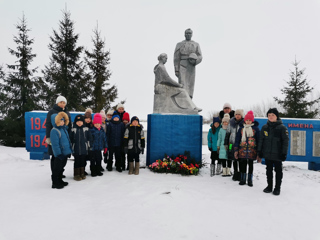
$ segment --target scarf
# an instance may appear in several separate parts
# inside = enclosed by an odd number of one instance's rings
[[[253,135],[252,125],[253,126],[254,126],[253,122],[252,124],[244,124],[243,132],[241,140],[242,142],[246,142],[246,137],[252,137]]]
[[[228,125],[222,125],[222,128],[226,130],[228,127]]]

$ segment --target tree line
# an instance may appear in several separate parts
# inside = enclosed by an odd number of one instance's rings
[[[109,109],[115,106],[114,102],[118,95],[118,91],[116,86],[109,83],[111,72],[109,68],[110,60],[110,51],[105,50],[105,42],[97,26],[93,31],[92,42],[93,46],[91,52],[78,44],[79,35],[75,31],[74,23],[71,19],[71,13],[68,10],[62,11],[62,20],[59,21],[59,26],[58,30],[53,30],[48,47],[51,52],[50,60],[38,76],[38,68],[31,68],[31,65],[36,56],[32,48],[35,40],[29,36],[30,30],[27,25],[27,21],[24,15],[20,20],[16,27],[18,33],[13,38],[16,48],[8,48],[9,53],[15,57],[16,61],[12,64],[0,65],[0,144],[13,147],[25,146],[25,121],[24,116],[26,112],[34,110],[47,110],[51,108],[57,96],[62,94],[68,101],[67,107],[69,111],[83,111],[89,107],[95,111],[99,111],[103,109]]]

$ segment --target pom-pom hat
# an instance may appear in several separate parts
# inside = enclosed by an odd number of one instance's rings
[[[228,122],[228,124],[230,120],[230,116],[227,112],[225,115],[224,113],[224,116],[222,120],[222,122]]]
[[[122,121],[125,120],[127,120],[129,123],[130,119],[129,113],[126,112],[123,114]]]
[[[249,110],[251,111],[247,111],[249,112],[245,115],[244,121],[248,120],[252,120],[250,121],[254,122],[254,116],[253,111]]]
[[[93,124],[102,124],[102,118],[100,113],[96,113],[94,116],[93,120]]]

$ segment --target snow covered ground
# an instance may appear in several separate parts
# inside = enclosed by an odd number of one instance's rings
[[[88,176],[86,180],[77,182],[72,179],[73,161],[68,161],[65,172],[69,185],[61,190],[51,189],[50,164],[48,160],[43,161],[29,160],[29,155],[24,148],[11,148],[0,146],[0,240],[9,240],[94,239],[166,240],[187,239],[235,239],[240,240],[255,239],[259,240],[282,239],[313,240],[320,239],[319,225],[320,215],[320,172],[308,171],[306,163],[284,162],[284,178],[280,197],[261,192],[266,185],[265,166],[260,164],[254,164],[254,187],[240,186],[229,178],[218,176],[210,177],[208,167],[201,169],[199,176],[184,177],[177,175],[156,174],[147,169],[141,169],[138,176],[115,172],[104,172],[104,176],[92,178]],[[209,162],[209,153],[205,145],[203,151],[204,161]]]

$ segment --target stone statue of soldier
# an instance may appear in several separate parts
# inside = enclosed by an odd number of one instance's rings
[[[175,74],[179,79],[179,83],[183,85],[183,87],[188,93],[191,99],[193,98],[194,87],[195,81],[195,66],[202,61],[202,55],[200,47],[198,43],[191,40],[193,32],[190,28],[185,31],[185,40],[177,44],[175,49],[174,56],[174,62]]]

